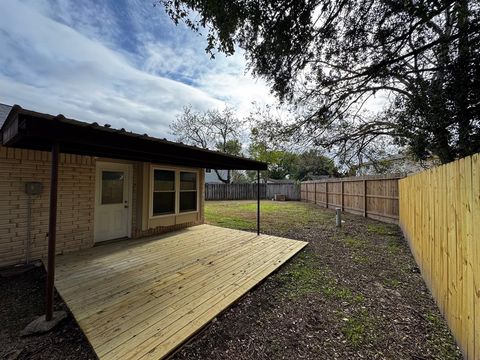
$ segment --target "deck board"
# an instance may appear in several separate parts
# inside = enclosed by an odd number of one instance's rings
[[[177,232],[145,240],[129,240],[100,246],[90,249],[57,257],[56,287],[75,317],[100,359],[160,359],[167,356],[205,325],[303,248],[308,243],[267,235],[257,236],[253,233],[205,225],[200,225]]]

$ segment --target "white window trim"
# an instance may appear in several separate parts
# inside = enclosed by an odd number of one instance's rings
[[[199,208],[200,204],[199,197],[200,193],[199,189],[200,177],[200,173],[198,169],[190,168],[183,168],[163,166],[151,165],[150,169],[149,184],[149,200],[149,219],[156,219],[182,215],[199,213]],[[153,205],[154,171],[159,170],[173,171],[175,174],[175,212],[167,214],[155,215],[153,213]],[[196,174],[196,190],[197,194],[196,199],[196,206],[197,210],[193,211],[180,212],[180,172],[188,172]]]

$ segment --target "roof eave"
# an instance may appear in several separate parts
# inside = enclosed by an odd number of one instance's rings
[[[34,149],[35,150],[50,150],[52,143],[59,143],[63,152],[85,155],[142,161],[187,165],[194,167],[201,167],[217,169],[267,170],[267,164],[259,161],[242,158],[154,138],[101,127],[59,116],[55,117],[47,114],[42,114],[22,109],[18,106],[14,106],[1,129],[2,138],[5,146]]]

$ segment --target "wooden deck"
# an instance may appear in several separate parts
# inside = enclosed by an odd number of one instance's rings
[[[288,239],[205,225],[201,225],[148,240],[129,240],[95,247],[87,250],[57,257],[56,287],[72,312],[100,359],[157,359],[164,358],[215,317],[303,248],[308,243]]]

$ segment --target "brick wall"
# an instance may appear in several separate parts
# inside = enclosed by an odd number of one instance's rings
[[[30,260],[46,258],[49,209],[50,171],[50,152],[6,148],[0,146],[0,267],[25,262],[27,237],[27,210],[28,196],[24,193],[25,182],[40,181],[43,186],[42,194],[32,196]],[[95,174],[95,157],[65,154],[61,154],[60,159],[58,189],[57,246],[57,254],[88,248],[94,245]],[[147,216],[139,206],[142,197],[141,176],[142,163],[133,163],[132,238],[156,235],[203,223],[204,219],[204,180],[203,171],[200,171],[199,187],[200,191],[199,214],[179,215],[172,225],[158,226],[142,230],[142,216]]]
[[[46,257],[49,207],[50,163],[50,154],[45,152],[15,149],[0,147],[0,266],[24,262],[27,236],[27,196],[24,192],[25,181],[40,181],[44,187],[41,195],[32,196],[31,260]],[[93,246],[94,201],[95,183],[95,161],[92,157],[62,154],[60,158],[59,177],[57,243],[57,253],[63,253]]]

